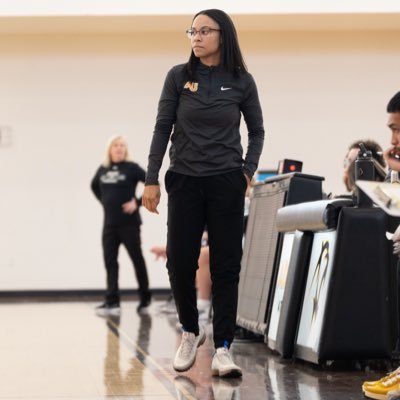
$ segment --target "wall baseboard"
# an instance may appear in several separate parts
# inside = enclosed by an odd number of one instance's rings
[[[38,301],[43,302],[47,301],[52,302],[61,301],[59,302],[68,301],[95,301],[103,299],[104,295],[104,289],[78,289],[80,290],[72,289],[71,290],[65,289],[60,290],[6,290],[0,291],[0,302],[23,302]],[[155,288],[151,290],[153,297],[153,299],[158,300],[166,299],[171,294],[171,290],[166,288]],[[120,292],[122,301],[125,300],[135,300],[139,298],[138,290],[134,289],[121,289]]]

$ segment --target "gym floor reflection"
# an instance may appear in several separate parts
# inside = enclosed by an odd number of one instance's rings
[[[1,375],[0,399],[55,399],[59,400],[74,399],[164,400],[168,399],[237,400],[271,399],[310,400],[363,399],[361,384],[364,380],[371,380],[379,377],[387,371],[379,370],[367,372],[364,367],[324,368],[296,360],[284,360],[270,351],[264,343],[237,340],[232,347],[233,358],[243,369],[243,379],[226,379],[212,378],[210,370],[212,354],[212,326],[206,323],[207,340],[199,350],[195,365],[187,373],[177,374],[172,368],[171,363],[180,338],[176,317],[160,313],[156,310],[160,302],[153,302],[148,315],[139,316],[136,312],[137,301],[124,301],[121,316],[103,318],[95,316],[94,309],[98,303],[90,302],[20,303],[0,303],[0,317],[2,328],[0,332]]]

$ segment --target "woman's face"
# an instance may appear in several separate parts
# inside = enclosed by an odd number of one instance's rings
[[[219,30],[220,28],[216,21],[215,21],[206,15],[199,15],[193,20],[192,29],[197,33],[192,35],[191,42],[192,49],[195,56],[199,58],[202,63],[209,66],[217,66],[220,62],[220,56],[221,34]]]
[[[120,138],[118,138],[113,141],[110,147],[110,157],[112,162],[121,162],[126,160],[127,148],[127,147],[124,141]]]

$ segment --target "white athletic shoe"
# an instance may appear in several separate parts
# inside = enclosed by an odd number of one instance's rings
[[[232,359],[228,349],[224,347],[220,347],[222,348],[217,348],[213,358],[211,367],[213,376],[218,376],[227,378],[231,378],[238,377],[242,376],[242,372],[241,368],[234,363]]]
[[[181,343],[176,353],[175,358],[173,363],[173,367],[176,371],[181,372],[185,371],[191,368],[195,361],[196,357],[197,348],[204,343],[206,336],[203,328],[199,326],[199,335],[196,337],[194,333],[188,332],[183,332],[182,336]]]
[[[119,316],[121,313],[121,311],[119,303],[106,303],[106,302],[96,307],[95,311],[96,315],[104,317],[109,316]]]

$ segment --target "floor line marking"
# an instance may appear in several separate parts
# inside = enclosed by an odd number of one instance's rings
[[[182,384],[175,382],[175,377],[167,371],[160,365],[144,350],[141,347],[138,343],[131,339],[129,335],[110,319],[107,317],[107,322],[117,331],[119,335],[122,335],[124,339],[134,346],[137,351],[145,358],[143,359],[149,360],[156,368],[160,372],[167,378],[173,386],[178,388],[182,395],[188,400],[196,400],[196,398],[191,395],[185,388]],[[146,367],[139,359],[137,360],[140,362]]]

